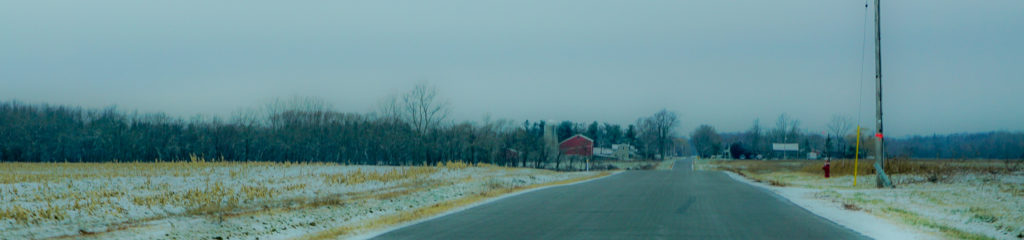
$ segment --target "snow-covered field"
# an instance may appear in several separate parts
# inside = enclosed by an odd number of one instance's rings
[[[988,173],[968,172],[951,174],[938,179],[931,179],[925,174],[893,174],[892,179],[898,186],[893,189],[876,189],[874,175],[858,177],[858,185],[853,187],[853,176],[847,175],[825,179],[821,176],[803,172],[782,170],[766,171],[744,171],[733,164],[723,166],[724,162],[704,161],[697,163],[697,169],[710,170],[721,170],[731,167],[730,176],[770,190],[821,216],[877,239],[1024,239],[1024,172],[1000,173]]]
[[[458,163],[427,167],[355,166],[325,164],[253,163],[206,162],[202,160],[187,162],[142,163],[48,164],[0,163],[0,239],[34,239],[60,237],[111,239],[209,239],[213,238],[238,239],[336,238],[350,236],[388,225],[423,217],[444,210],[441,206],[452,206],[453,201],[486,197],[539,185],[584,179],[608,173],[590,172],[562,173],[544,170],[499,167],[486,165],[474,166]]]

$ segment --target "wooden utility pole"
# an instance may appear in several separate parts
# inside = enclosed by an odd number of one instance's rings
[[[885,173],[884,168],[886,163],[885,158],[884,144],[883,123],[882,98],[882,75],[881,52],[880,21],[880,0],[875,0],[875,34],[876,80],[876,133],[875,137],[877,138],[875,142],[876,150],[876,162],[875,166],[877,174],[876,187],[880,188],[885,187],[891,187],[892,185]]]

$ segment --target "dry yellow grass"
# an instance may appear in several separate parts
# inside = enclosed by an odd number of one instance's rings
[[[1021,199],[1024,195],[1024,186],[1019,183],[1022,172],[1010,172],[1000,160],[942,160],[894,158],[887,163],[886,171],[897,185],[895,189],[879,189],[875,187],[873,160],[861,160],[858,167],[859,183],[853,187],[853,160],[832,160],[832,178],[825,179],[821,168],[823,161],[794,160],[784,161],[757,161],[699,160],[702,169],[731,171],[753,180],[776,186],[818,189],[815,198],[835,201],[848,210],[864,211],[883,218],[887,218],[929,231],[941,233],[940,237],[955,239],[986,239],[1012,237],[1024,235]]]
[[[603,172],[599,174],[585,177],[525,186],[513,186],[513,187],[497,184],[487,184],[491,187],[488,191],[420,208],[410,211],[401,212],[397,214],[388,215],[376,218],[361,224],[344,226],[333,228],[301,237],[301,239],[334,239],[349,234],[360,231],[368,231],[428,217],[443,213],[447,211],[472,204],[487,199],[510,193],[547,186],[560,185],[606,176],[612,172]]]
[[[376,181],[382,182],[395,181],[404,179],[408,179],[431,174],[437,171],[437,168],[429,167],[407,167],[403,168],[393,169],[383,173],[372,171],[362,171],[362,169],[358,169],[354,172],[349,173],[329,174],[325,174],[323,175],[325,183],[334,184],[360,184],[360,183]]]
[[[894,158],[888,161],[885,168],[887,174],[926,174],[947,175],[967,173],[981,173],[992,174],[1007,173],[1006,169],[1002,167],[1003,162],[995,160],[942,160]],[[757,174],[764,174],[776,172],[799,172],[817,175],[822,175],[824,160],[770,160],[766,161],[758,160],[705,160],[706,163],[718,169],[746,174],[752,173]],[[831,175],[836,176],[854,175],[854,159],[837,159],[831,161]],[[856,164],[858,176],[875,175],[874,159],[862,159]]]
[[[226,184],[223,179],[225,175],[233,179],[249,174],[250,170],[259,169],[299,167],[338,166],[334,164],[320,163],[227,162],[222,160],[213,160],[191,155],[189,160],[181,161],[82,163],[0,163],[0,201],[13,203],[0,206],[0,219],[11,219],[20,224],[37,224],[44,221],[59,221],[67,219],[73,213],[79,216],[111,216],[129,219],[129,209],[135,206],[149,208],[180,207],[186,210],[181,214],[201,214],[226,213],[261,207],[258,203],[273,201],[302,202],[310,199],[277,199],[283,192],[299,192],[308,186],[304,183],[283,184],[295,176],[278,179],[273,178],[242,184]],[[359,169],[355,171],[320,175],[325,183],[338,184],[356,184],[375,181],[383,182],[400,181],[418,178],[432,174],[441,169],[457,170],[474,166],[463,162],[446,162],[428,167],[396,167],[384,172]],[[175,179],[203,179],[202,183],[186,189],[174,189],[166,182],[168,177]],[[32,184],[32,189],[18,188],[19,184]],[[153,178],[165,178],[164,182],[155,183]],[[125,181],[145,181],[140,184],[135,183],[125,184]],[[478,165],[489,168],[494,166]]]
[[[229,162],[192,155],[189,159],[181,161],[83,163],[0,163],[0,216],[0,220],[10,220],[12,229],[22,231],[37,226],[50,226],[77,225],[85,221],[91,226],[103,226],[100,231],[114,231],[146,221],[183,216],[224,218],[329,205],[342,205],[353,199],[382,198],[395,197],[416,192],[430,186],[472,181],[474,176],[446,179],[435,174],[447,174],[469,168],[480,168],[489,173],[500,174],[508,168],[485,164],[471,164],[457,161],[441,162],[431,166],[399,167],[365,166],[345,166],[327,163],[261,162]],[[345,186],[376,182],[393,183],[367,191],[374,195],[361,197],[349,196]]]
[[[177,176],[190,175],[198,169],[236,165],[232,163],[218,163],[197,159],[188,161],[147,163],[123,163],[119,162],[107,163],[0,163],[0,184],[35,183],[36,187],[30,191],[20,191],[15,187],[7,187],[9,195],[3,197],[3,201],[15,201],[34,206],[28,207],[16,204],[0,208],[0,219],[14,219],[17,223],[32,224],[47,220],[59,221],[67,218],[70,211],[77,212],[81,215],[127,215],[127,209],[115,200],[127,196],[126,191],[139,189],[115,189],[109,186],[115,182],[130,177],[146,177],[146,183],[136,186],[140,189],[153,190],[166,190],[167,184],[157,185],[151,184],[151,177],[164,175],[170,172]],[[207,209],[215,205],[222,205],[216,196],[232,196],[236,192],[230,192],[220,183],[209,183],[204,187],[191,189],[183,194],[164,193],[152,196],[134,196],[131,201],[136,204],[150,206],[159,204],[163,205],[179,202],[191,202],[184,204],[198,209]],[[87,180],[104,182],[92,189],[78,189],[76,182]],[[243,188],[245,193],[254,193],[251,189]]]

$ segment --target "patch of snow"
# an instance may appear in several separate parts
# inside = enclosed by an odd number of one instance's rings
[[[378,217],[418,208],[482,192],[495,183],[505,186],[522,186],[589,176],[598,172],[560,173],[546,170],[490,167],[440,168],[428,175],[388,182],[370,181],[354,184],[342,184],[325,181],[325,175],[348,174],[356,171],[381,173],[406,167],[284,164],[270,165],[227,164],[193,168],[120,171],[113,169],[68,167],[67,174],[76,174],[74,179],[63,179],[59,181],[27,182],[0,184],[0,209],[16,206],[28,209],[46,209],[50,204],[61,208],[75,205],[73,199],[86,199],[97,203],[95,210],[66,210],[68,217],[62,220],[42,219],[37,222],[20,223],[8,218],[0,222],[0,239],[30,239],[69,236],[75,238],[123,239],[207,239],[215,237],[251,239],[256,238],[282,238],[297,237],[342,226],[353,226]],[[274,195],[249,199],[239,195],[239,205],[232,212],[195,215],[188,212],[191,207],[178,202],[148,206],[136,204],[132,198],[171,193],[182,194],[192,189],[203,190],[209,189],[211,183],[218,183],[236,193],[243,186],[253,186],[274,190]],[[107,192],[111,196],[95,197],[84,194]],[[379,198],[375,196],[396,192],[396,196]],[[330,200],[336,203],[315,204],[318,200]],[[79,235],[81,231],[99,233],[94,235]],[[216,196],[224,201],[233,196]],[[116,177],[106,177],[113,171]]]
[[[755,182],[731,172],[723,171],[733,179],[747,184],[769,190],[787,199],[791,202],[817,215],[869,237],[876,239],[932,239],[936,237],[918,231],[908,226],[877,217],[862,211],[845,210],[841,204],[813,197],[815,193],[821,191],[816,189],[812,189],[789,187],[777,187]]]

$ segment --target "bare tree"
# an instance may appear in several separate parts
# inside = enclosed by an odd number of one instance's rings
[[[648,158],[654,158],[658,151],[657,146],[658,148],[657,128],[652,117],[647,117],[643,118],[639,118],[636,122],[637,130],[637,147],[640,151],[642,155]]]
[[[759,119],[755,119],[751,128],[747,130],[744,134],[749,147],[755,155],[758,154],[766,154],[768,150],[768,145],[765,138],[765,132],[763,128],[760,124]]]
[[[829,132],[829,134],[840,137],[844,136],[852,130],[853,130],[853,121],[851,117],[844,115],[835,114],[837,115],[833,115],[830,121],[826,126]]]
[[[675,137],[677,138],[673,138],[674,144],[673,148],[673,152],[677,154],[678,155],[684,156],[688,156],[693,153],[693,151],[689,142],[686,138],[682,137]]]
[[[280,128],[285,125],[306,124],[323,121],[327,112],[331,111],[332,106],[325,99],[314,97],[294,96],[287,99],[276,98],[272,100],[264,106],[264,113],[272,128]]]
[[[697,153],[702,157],[709,157],[713,155],[718,154],[721,149],[721,137],[711,125],[701,125],[692,133],[690,141],[696,149]]]
[[[853,127],[853,121],[851,117],[844,115],[834,114],[829,123],[827,123],[826,127],[830,136],[835,136],[828,139],[835,139],[835,148],[842,149],[846,146],[842,143],[843,136],[847,135],[851,131]],[[825,146],[828,148],[827,152],[831,157],[831,152],[836,151],[830,147],[832,146]]]
[[[657,154],[663,159],[672,147],[674,143],[672,139],[675,135],[674,130],[678,123],[678,118],[675,113],[663,109],[651,116],[638,119],[636,122],[640,143],[639,148],[649,156]]]
[[[795,142],[799,140],[800,132],[799,127],[800,121],[791,117],[787,114],[783,113],[779,117],[776,123],[776,129],[772,129],[772,133],[774,141],[781,142],[786,142],[790,143]]]
[[[242,142],[237,143],[242,145],[241,150],[239,151],[237,160],[242,160],[246,161],[253,160],[258,160],[262,157],[255,151],[254,142],[256,139],[257,128],[260,123],[259,112],[254,109],[239,109],[234,112],[232,116],[232,122],[239,128],[239,138],[242,138]]]
[[[403,107],[400,104],[399,99],[397,95],[389,95],[383,99],[378,102],[376,113],[377,117],[384,120],[392,123],[396,123],[402,120]]]
[[[413,126],[413,129],[422,134],[426,134],[430,129],[436,127],[448,117],[450,111],[448,102],[438,98],[436,88],[426,83],[419,83],[411,91],[402,96],[402,102],[407,122]]]
[[[675,113],[663,109],[652,116],[652,120],[656,136],[658,150],[661,155],[662,159],[664,159],[669,148],[673,144],[672,139],[676,125],[678,125],[678,118]]]
[[[861,157],[871,156],[874,151],[874,146],[873,142],[875,138],[868,133],[874,132],[869,128],[861,128],[860,130],[859,149]],[[843,140],[850,143],[856,144],[858,134],[855,130],[853,132],[844,136]],[[846,146],[847,151],[846,155],[852,155],[856,153],[855,150],[856,146]]]

